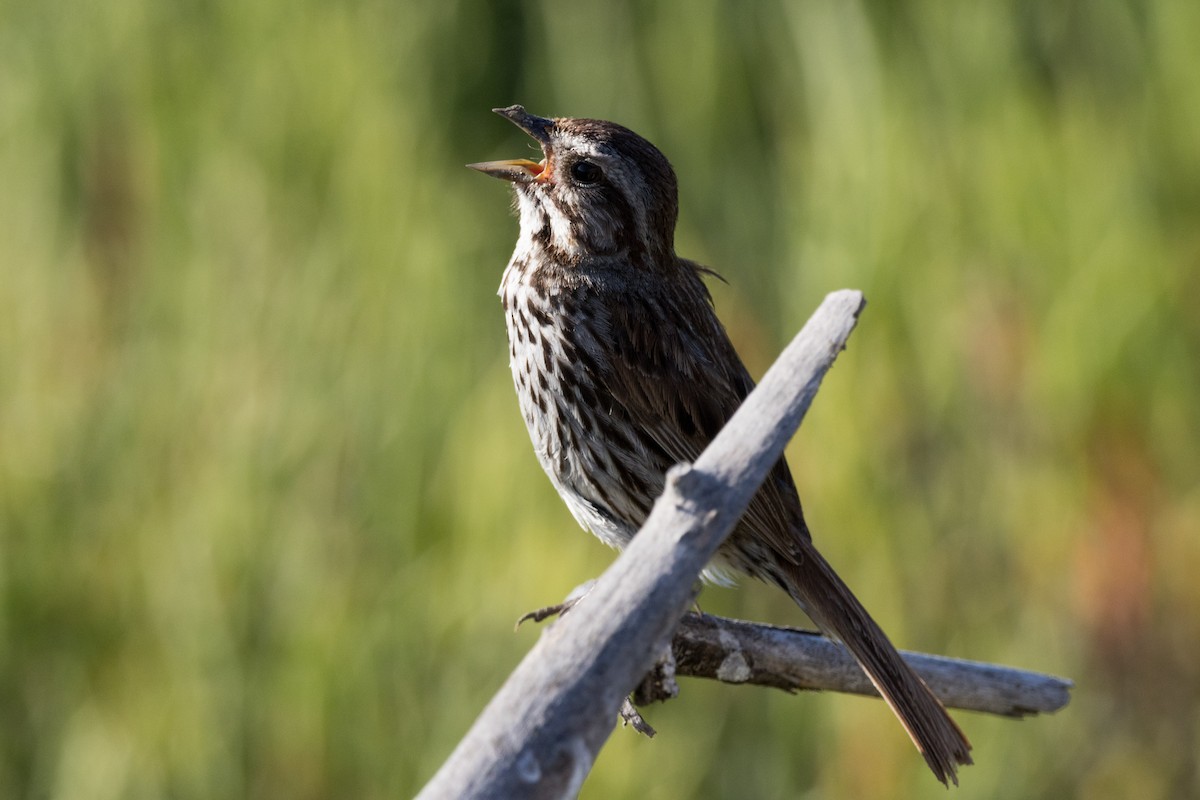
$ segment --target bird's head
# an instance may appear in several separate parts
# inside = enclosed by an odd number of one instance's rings
[[[495,110],[538,141],[544,157],[538,162],[520,159],[487,162],[467,165],[476,170],[512,182],[516,191],[523,239],[529,236],[529,246],[541,248],[561,263],[575,263],[593,257],[618,258],[635,267],[652,268],[673,259],[673,240],[677,211],[677,181],[669,162],[655,146],[622,125],[594,119],[544,118],[530,114],[520,105]]]

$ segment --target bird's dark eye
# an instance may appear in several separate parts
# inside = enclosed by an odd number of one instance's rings
[[[597,183],[600,179],[602,175],[602,171],[600,167],[591,161],[585,160],[578,160],[571,166],[570,171],[573,178],[579,183],[585,185],[589,185]]]

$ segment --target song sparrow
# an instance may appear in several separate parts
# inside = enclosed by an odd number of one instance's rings
[[[664,485],[664,473],[677,462],[694,461],[755,386],[714,312],[702,275],[710,271],[675,254],[673,241],[677,212],[677,183],[671,165],[655,146],[621,125],[593,119],[541,118],[513,106],[495,110],[536,139],[545,155],[539,162],[521,159],[471,164],[472,168],[513,183],[520,220],[519,238],[500,285],[510,345],[511,367],[522,412],[540,463],[578,522],[610,546],[622,548],[641,527]],[[939,780],[956,782],[957,765],[971,763],[969,742],[922,680],[911,670],[846,585],[814,547],[787,464],[781,458],[707,572],[714,579],[727,567],[780,586],[823,630],[845,643],[893,710]]]

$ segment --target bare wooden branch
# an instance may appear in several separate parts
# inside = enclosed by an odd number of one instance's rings
[[[623,701],[648,672],[692,600],[697,576],[729,533],[800,423],[823,377],[849,337],[864,303],[861,293],[847,290],[830,294],[726,426],[691,468],[683,464],[668,473],[665,490],[641,531],[572,611],[546,630],[421,794],[419,798],[574,797],[613,727]]]
[[[844,647],[815,632],[690,613],[683,618],[673,640],[674,674],[773,687],[789,690],[825,690],[879,696],[850,653]],[[991,664],[903,651],[903,655],[946,706],[1013,717],[1055,712],[1068,704],[1072,682],[1064,678]]]
[[[736,522],[801,421],[823,377],[850,334],[864,303],[861,293],[844,290],[830,295],[695,464],[673,468],[644,528],[587,593],[567,605],[572,609],[545,631],[418,798],[574,798],[622,710],[627,721],[645,724],[626,699],[638,687],[638,701],[672,696],[675,674],[711,677],[733,683],[759,683],[791,690],[805,688],[875,693],[851,656],[838,644],[806,632],[692,614],[679,624],[694,596],[697,577]],[[1069,681],[997,666],[915,654],[905,655],[948,705],[1014,716],[1060,709],[1068,700]],[[675,660],[657,658],[673,645]]]

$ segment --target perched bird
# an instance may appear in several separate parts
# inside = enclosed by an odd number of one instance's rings
[[[579,524],[612,547],[623,548],[641,527],[664,486],[666,471],[677,463],[694,461],[755,386],[716,315],[702,276],[710,271],[674,253],[678,184],[670,163],[655,146],[620,124],[593,119],[541,118],[516,105],[495,110],[538,141],[544,156],[539,162],[522,159],[471,164],[471,168],[513,183],[521,231],[500,285],[510,347],[510,363],[521,409],[539,461]],[[923,681],[913,672],[843,581],[814,546],[786,460],[780,458],[707,572],[711,579],[730,569],[779,586],[826,632],[846,645],[899,719],[939,780],[957,782],[957,766],[971,763],[970,743]]]

